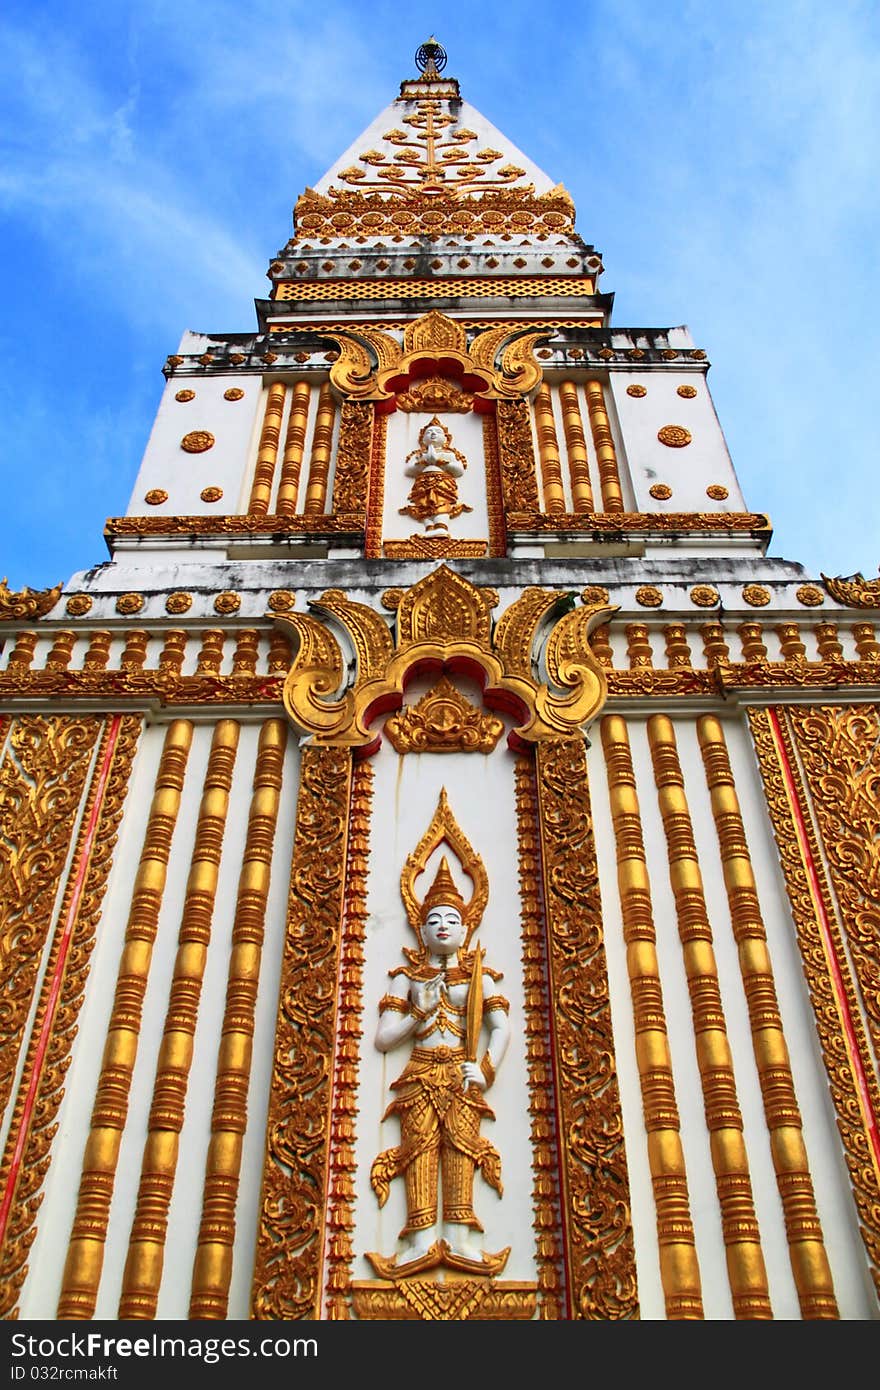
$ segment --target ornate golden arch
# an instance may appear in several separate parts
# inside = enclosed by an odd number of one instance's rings
[[[509,746],[519,750],[538,741],[572,735],[584,729],[606,701],[606,675],[591,651],[588,634],[613,611],[606,606],[574,606],[574,594],[560,590],[529,588],[511,604],[492,629],[492,612],[499,600],[494,589],[478,587],[443,564],[407,590],[388,590],[383,602],[397,614],[395,636],[383,616],[334,588],[309,604],[313,614],[286,613],[275,618],[294,638],[295,656],[284,685],[283,701],[292,723],[313,737],[314,744],[353,747],[363,758],[376,750],[382,735],[370,727],[379,716],[400,708],[407,683],[417,675],[444,672],[465,674],[480,683],[485,706],[511,715],[518,723],[508,737]],[[539,680],[534,649],[539,630],[552,622],[544,659],[549,681]],[[330,625],[341,628],[354,654],[354,674],[346,684],[347,663]]]

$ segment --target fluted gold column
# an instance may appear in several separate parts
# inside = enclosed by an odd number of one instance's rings
[[[697,1057],[727,1257],[727,1269],[736,1319],[771,1319],[772,1315],[737,1093],[700,870],[672,722],[664,715],[655,715],[648,722],[648,733],[660,809],[667,841],[669,869],[691,1002]]]
[[[168,1215],[175,1178],[202,983],[206,963],[232,777],[239,736],[239,723],[230,719],[220,721],[215,728],[204,783],[178,941],[178,947],[152,1099],[140,1181],[118,1314],[120,1319],[152,1319],[156,1314],[163,1264]]]
[[[573,509],[575,513],[591,512],[593,508],[593,498],[589,472],[589,464],[576,384],[570,381],[560,383],[559,391],[570,476]]]
[[[311,450],[308,481],[303,513],[314,515],[323,514],[326,502],[328,480],[336,406],[329,383],[325,383],[320,389]]]
[[[215,1084],[211,1139],[207,1157],[201,1223],[193,1273],[189,1317],[193,1319],[226,1319],[235,1233],[235,1215],[244,1138],[247,1124],[247,1103],[252,1057],[255,1014],[272,857],[281,790],[288,725],[278,718],[264,723],[259,739],[243,864],[239,880],[223,1025]]]
[[[280,437],[280,432],[285,400],[285,385],[277,381],[269,389],[259,445],[255,472],[248,507],[249,514],[268,514]]]
[[[618,883],[623,919],[645,1127],[648,1135],[648,1155],[656,1208],[661,1280],[668,1319],[702,1319],[703,1313],[700,1276],[691,1213],[656,947],[656,936],[639,807],[626,724],[620,716],[606,716],[601,723],[601,738],[605,757],[617,853]]]
[[[534,402],[535,417],[539,451],[544,508],[547,513],[564,513],[565,505],[559,451],[550,390],[545,382],[539,389]]]
[[[281,474],[275,510],[279,515],[295,514],[307,428],[311,388],[307,382],[298,382],[293,386],[290,410],[286,434]]]
[[[585,386],[591,430],[597,457],[603,510],[607,512],[622,512],[624,508],[616,454],[605,403],[603,384],[597,380],[589,380]]]
[[[809,1319],[835,1319],[838,1315],[831,1274],[816,1205],[787,1047],[785,1042],[762,916],[739,804],[722,727],[717,718],[705,715],[698,722],[698,734],[720,847],[724,879],[739,958],[772,1153],[785,1220],[791,1262],[803,1317]]]
[[[163,894],[172,839],[178,813],[193,730],[191,722],[177,719],[168,729],[157,774],[151,808],[134,887],[113,1006],[84,1159],[77,1206],[67,1255],[57,1315],[59,1319],[91,1319],[95,1309],[122,1133],[126,1123],[129,1096],[140,1031],[142,1011]]]

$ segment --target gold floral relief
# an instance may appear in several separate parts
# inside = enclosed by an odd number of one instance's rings
[[[320,1318],[322,1275],[321,1262],[328,1149],[330,1141],[333,1045],[337,1024],[340,935],[343,913],[352,757],[345,748],[307,748],[303,749],[270,1100],[267,1139],[252,1295],[252,1316],[260,1321]]]
[[[788,711],[822,841],[832,885],[838,904],[874,1054],[874,1066],[880,1073],[880,750],[880,707],[873,703],[848,706],[791,706]]]
[[[496,413],[499,462],[504,506],[508,512],[540,512],[540,503],[538,493],[536,465],[528,404],[523,399],[497,402]]]
[[[332,500],[333,513],[361,514],[366,512],[367,496],[372,440],[374,408],[369,402],[344,400],[341,409],[340,426]]]
[[[580,738],[549,741],[537,747],[537,773],[551,996],[555,1003],[555,1075],[564,1166],[562,1199],[569,1280],[569,1317],[602,1320],[638,1318],[637,1282],[621,1109],[614,1057],[598,875],[584,743]]]
[[[823,1057],[871,1276],[880,1297],[880,1168],[862,1105],[865,1099],[875,1115],[880,1112],[880,1094],[868,1060],[866,1039],[817,839],[812,828],[807,797],[795,759],[795,750],[784,707],[749,708],[748,718],[794,922]]]
[[[6,1109],[46,937],[50,929],[59,882],[68,854],[86,778],[103,721],[93,716],[75,718],[26,715],[14,720],[0,771],[0,1026],[0,1114]]]
[[[31,1031],[31,1037],[0,1171],[0,1192],[13,1185],[14,1197],[0,1248],[0,1318],[16,1318],[18,1294],[28,1273],[27,1254],[35,1235],[41,1189],[51,1158],[51,1145],[56,1132],[56,1118],[63,1095],[67,1070],[89,971],[89,967],[141,727],[141,716],[125,715],[102,721],[104,728],[74,855],[74,867],[85,868],[85,877],[76,902],[74,875],[69,875],[58,919],[63,928],[55,933]],[[88,845],[88,818],[98,816]],[[19,1155],[17,1172],[13,1171],[16,1150]]]

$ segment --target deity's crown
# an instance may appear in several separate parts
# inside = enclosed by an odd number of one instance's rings
[[[421,909],[421,921],[425,921],[430,911],[437,906],[446,906],[455,908],[464,918],[465,910],[465,904],[451,875],[446,857],[443,856],[433,883],[426,894]]]

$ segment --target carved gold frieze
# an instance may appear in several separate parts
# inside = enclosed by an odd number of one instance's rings
[[[312,239],[325,243],[341,237],[366,241],[391,236],[435,236],[456,234],[461,237],[499,235],[515,227],[518,235],[569,234],[574,231],[574,208],[570,197],[561,185],[541,195],[516,187],[488,191],[477,197],[444,189],[428,196],[403,185],[390,199],[377,191],[338,189],[325,196],[309,189],[296,201],[294,219],[297,242]]]
[[[354,1310],[360,1319],[383,1320],[463,1321],[468,1320],[531,1320],[534,1316],[536,1305],[536,1288],[534,1283],[463,1277],[452,1282],[441,1283],[415,1277],[396,1281],[353,1281],[351,1286]]]
[[[389,718],[384,727],[385,735],[398,753],[419,752],[471,752],[488,753],[494,750],[504,731],[503,720],[477,708],[444,676],[416,704]]]
[[[252,513],[248,514],[148,516],[131,516],[108,518],[104,533],[108,540],[132,536],[205,536],[220,535],[229,537],[244,536],[332,536],[340,534],[362,536],[364,531],[364,516],[359,513],[323,515]]]
[[[417,559],[480,558],[488,553],[488,542],[476,540],[470,541],[459,540],[449,537],[430,537],[415,535],[404,541],[385,541],[382,547],[383,555],[392,559]]]
[[[407,590],[398,607],[396,641],[381,616],[333,589],[309,606],[342,626],[357,655],[354,682],[343,691],[344,658],[330,627],[308,614],[279,615],[277,619],[296,639],[297,651],[284,688],[284,704],[293,722],[315,736],[316,742],[347,744],[367,754],[377,747],[381,735],[369,727],[377,715],[400,707],[408,674],[415,670],[460,670],[480,681],[488,707],[509,711],[521,724],[510,736],[514,743],[530,742],[583,728],[605,699],[605,677],[590,648],[588,634],[603,615],[601,609],[571,607],[570,596],[554,593],[543,610],[554,609],[557,617],[545,649],[548,682],[539,682],[532,670],[506,660],[506,635],[514,631],[514,616],[527,611],[537,627],[540,613],[533,613],[532,590],[515,602],[500,625],[502,637],[492,642],[489,610],[498,597],[442,566]]]
[[[738,513],[700,513],[694,512],[672,513],[634,513],[616,512],[547,514],[512,508],[508,513],[507,521],[511,530],[530,532],[594,532],[598,534],[635,532],[690,533],[703,531],[724,532],[745,532],[769,537],[770,529],[769,520],[765,514]]]

